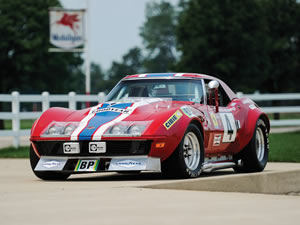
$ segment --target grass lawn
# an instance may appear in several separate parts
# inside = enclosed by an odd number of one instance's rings
[[[20,125],[21,129],[31,129],[33,124],[35,120],[21,120]],[[4,120],[4,124],[5,130],[12,130],[12,120]]]
[[[269,161],[278,162],[299,162],[300,164],[300,132],[296,132],[292,133],[270,134],[270,146]],[[25,158],[29,157],[29,147],[21,147],[17,149],[11,147],[11,148],[0,149],[0,158]]]
[[[16,149],[16,148],[11,147],[0,149],[0,158],[29,158],[29,147],[27,146],[23,146],[25,147],[20,147]]]
[[[269,161],[278,162],[300,162],[300,132],[296,132],[292,133],[288,133],[270,134],[270,146]]]

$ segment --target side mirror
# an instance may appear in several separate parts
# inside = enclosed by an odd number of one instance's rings
[[[219,105],[218,92],[219,82],[215,80],[213,80],[208,83],[209,95],[209,101],[210,105],[215,105],[215,110],[217,114],[219,111]],[[214,91],[214,97],[213,99],[213,94],[212,94]]]
[[[215,80],[213,80],[208,83],[208,88],[211,89],[218,89],[219,85],[219,82]]]

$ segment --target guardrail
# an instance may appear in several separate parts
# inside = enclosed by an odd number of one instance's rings
[[[239,97],[247,97],[255,101],[259,106],[261,102],[270,101],[268,102],[275,101],[292,101],[292,100],[296,101],[300,101],[300,93],[295,93],[273,94],[261,94],[257,93],[253,94],[244,94],[240,92],[236,94]],[[300,105],[295,105],[297,106],[272,106],[260,107],[264,110],[263,111],[269,114],[276,113],[300,113]],[[290,119],[274,120],[274,119],[270,121],[272,127],[273,126],[300,126],[300,119]]]
[[[0,136],[10,136],[14,137],[13,146],[17,148],[20,144],[20,136],[30,136],[30,129],[20,129],[20,121],[28,119],[37,119],[41,115],[43,111],[47,110],[50,106],[50,102],[67,102],[69,108],[75,110],[78,102],[101,102],[105,99],[105,95],[102,91],[97,95],[78,95],[74,92],[71,92],[66,95],[51,95],[47,92],[44,92],[40,95],[20,95],[19,92],[14,92],[11,94],[0,94],[0,102],[7,102],[11,103],[12,112],[0,112],[0,120],[12,120],[12,130],[0,130]],[[244,94],[240,92],[237,93],[238,97],[247,97],[257,102],[258,104],[263,101],[279,101],[300,100],[300,93],[276,94]],[[300,113],[300,106],[268,106],[262,108],[267,114],[274,113]],[[37,102],[42,104],[42,111],[34,112],[21,112],[20,107],[21,103],[26,103],[30,103]],[[300,119],[286,119],[284,120],[271,120],[271,126],[300,126]]]
[[[20,144],[20,136],[30,136],[30,129],[20,129],[20,121],[28,119],[36,119],[46,110],[50,107],[50,102],[64,102],[68,103],[68,108],[76,110],[77,102],[100,102],[104,101],[105,95],[103,92],[98,93],[98,95],[78,95],[74,92],[70,92],[66,95],[50,95],[49,92],[44,92],[40,95],[20,95],[19,92],[12,92],[12,94],[0,94],[0,102],[11,102],[11,112],[0,112],[0,120],[12,120],[12,130],[0,130],[0,136],[14,136],[13,146],[17,148]],[[42,111],[34,112],[20,112],[20,107],[21,103],[42,103]]]

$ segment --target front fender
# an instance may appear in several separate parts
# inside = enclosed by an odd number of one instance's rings
[[[170,111],[167,113],[159,116],[159,118],[155,120],[151,125],[145,134],[154,134],[162,137],[166,137],[159,140],[155,140],[152,145],[151,151],[149,155],[153,157],[160,157],[163,162],[166,159],[174,152],[181,141],[189,124],[194,120],[201,121],[196,117],[192,118],[186,115],[182,110],[178,108],[178,109]],[[169,121],[172,121],[172,115],[177,115],[178,117],[174,123],[174,121],[170,123]],[[160,143],[164,143],[164,148],[157,147],[156,144]]]
[[[38,120],[36,120],[32,127],[31,132],[31,139],[33,139],[36,137],[40,137],[41,134],[46,127],[53,121],[64,121],[68,116],[74,112],[74,110],[72,110],[65,108],[58,107],[54,107],[47,110],[42,114]]]

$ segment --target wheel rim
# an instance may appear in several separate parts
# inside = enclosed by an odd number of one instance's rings
[[[265,141],[263,132],[261,128],[259,126],[256,131],[256,154],[259,161],[262,161],[264,157],[265,151]]]
[[[195,170],[199,165],[201,155],[200,154],[200,145],[197,136],[192,132],[190,132],[186,134],[184,138],[183,148],[184,156],[184,160],[187,167],[191,170]]]

